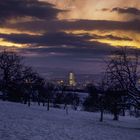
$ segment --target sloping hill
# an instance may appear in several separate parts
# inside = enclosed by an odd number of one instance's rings
[[[70,110],[68,116],[64,110],[51,108],[52,109],[48,112],[46,108],[41,106],[34,105],[30,107],[27,106],[22,104],[13,103],[0,101],[0,140],[139,140],[140,138],[140,120],[134,118],[130,118],[128,117],[124,118],[122,117],[119,122],[116,122],[112,121],[112,116],[106,115],[105,117],[105,121],[102,123],[99,122],[99,114],[97,113],[90,113],[86,112],[74,111]]]

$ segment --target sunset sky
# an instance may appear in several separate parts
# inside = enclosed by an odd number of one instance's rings
[[[126,46],[134,48],[140,48],[140,0],[0,0],[0,46],[1,50],[8,49],[16,51],[26,57],[26,62],[36,68],[40,72],[45,75],[50,75],[54,73],[61,73],[73,70],[77,73],[83,73],[98,74],[103,71],[104,60],[108,55],[111,51],[119,47]]]

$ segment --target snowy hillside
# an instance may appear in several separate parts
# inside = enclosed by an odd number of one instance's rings
[[[140,138],[140,120],[133,118],[126,117],[126,118],[121,117],[119,122],[116,122],[112,121],[112,116],[105,116],[105,119],[103,123],[99,123],[99,114],[95,113],[93,113],[74,111],[70,110],[68,115],[67,116],[65,111],[60,109],[56,109],[50,108],[52,109],[48,112],[46,108],[41,106],[34,105],[30,107],[26,106],[27,105],[5,102],[1,102],[0,100],[0,140],[139,140]]]

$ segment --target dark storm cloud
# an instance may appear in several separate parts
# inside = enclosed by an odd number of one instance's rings
[[[75,61],[77,62],[82,61],[91,62],[96,61],[100,59],[101,60],[106,56],[112,51],[116,50],[116,48],[112,48],[108,46],[109,47],[105,48],[97,46],[97,47],[95,46],[92,48],[80,47],[76,47],[70,48],[69,46],[65,47],[56,46],[52,47],[36,48],[24,48],[19,50],[20,52],[26,56],[26,54],[35,54],[35,57],[46,57],[46,62],[49,58],[51,60],[55,59],[60,60],[62,60],[61,63],[65,62],[66,66],[67,64],[67,60],[68,62],[70,61],[74,63]]]
[[[0,20],[3,21],[10,19],[8,18],[30,17],[41,19],[52,19],[56,18],[57,14],[62,11],[60,10],[55,8],[54,5],[44,2],[41,2],[37,0],[0,0]]]
[[[105,43],[101,43],[97,41],[89,41],[94,38],[94,36],[93,36],[86,34],[78,34],[80,35],[69,34],[62,32],[55,32],[51,33],[47,33],[42,35],[37,35],[19,34],[0,34],[0,38],[2,38],[6,41],[15,43],[24,44],[30,44],[31,47],[27,49],[27,51],[39,53],[38,54],[46,53],[50,53],[52,52],[58,54],[75,55],[73,56],[79,55],[79,56],[83,55],[87,57],[89,54],[93,54],[93,53],[97,55],[99,54],[103,54],[111,51],[111,50],[115,48],[111,46],[110,45]],[[39,48],[39,46],[41,46],[44,48]],[[97,35],[95,35],[95,39],[96,37],[97,39]],[[100,37],[99,35],[98,38]]]
[[[83,47],[87,49],[87,50],[91,48],[98,48],[100,50],[112,47],[107,44],[103,43],[102,43],[95,41],[89,41],[94,38],[94,36],[93,36],[86,34],[79,34],[77,35],[73,34],[69,34],[62,32],[48,32],[48,33],[41,35],[37,35],[19,34],[0,34],[0,38],[2,38],[6,41],[15,43],[24,44],[31,44],[37,46],[61,46],[72,47],[76,48],[77,47],[81,48]],[[96,38],[97,38],[97,34],[95,37]],[[99,36],[98,37],[99,39]]]
[[[115,36],[110,34],[102,36],[94,34],[93,36],[92,34],[93,39],[108,39],[112,40],[116,41],[114,40],[119,41],[133,41],[133,39],[126,37],[121,37]]]
[[[98,53],[111,51],[114,47],[110,45],[105,43],[101,43],[95,40],[98,39],[106,39],[117,40],[121,40],[132,41],[132,39],[125,37],[119,37],[111,35],[102,36],[94,34],[95,35],[83,34],[76,34],[78,35],[62,32],[48,32],[48,33],[41,35],[37,35],[19,34],[0,34],[0,38],[3,38],[3,40],[10,42],[22,44],[31,44],[32,48],[34,45],[34,51],[35,49],[41,52],[45,52],[44,50],[46,49],[47,51],[50,50],[50,52],[67,53],[65,52],[76,53],[88,53],[91,51],[95,51],[93,52],[98,54]],[[42,46],[47,47],[42,49],[35,48],[39,46]],[[53,46],[53,47],[48,49],[48,46]],[[95,39],[94,41],[90,41],[91,39]],[[56,46],[58,47],[55,47]]]
[[[93,56],[92,57],[105,54],[110,53],[108,52],[112,51],[116,49],[114,47],[110,47],[109,44],[107,47],[107,44],[103,44],[98,42],[93,42],[94,46],[88,48],[86,47],[78,47],[76,46],[72,47],[68,46],[64,47],[60,46],[46,47],[42,48],[34,47],[30,48],[26,48],[23,50],[31,52],[35,52],[39,54],[44,54],[48,53],[47,54],[58,55],[65,56],[73,58],[72,59],[80,56],[89,57]],[[76,57],[71,57],[71,56],[75,56]]]
[[[140,9],[134,8],[135,7],[122,8],[116,7],[111,10],[113,12],[118,12],[120,14],[127,14],[140,15]]]
[[[56,31],[69,30],[84,30],[88,31],[93,30],[118,30],[131,31],[140,32],[140,20],[126,21],[117,21],[99,20],[76,20],[72,21],[64,20],[55,20],[51,21],[38,21],[24,22],[16,24],[8,25],[4,25],[11,28],[16,28],[22,30],[27,30],[39,32],[48,31],[52,32]]]
[[[87,35],[83,35],[77,36],[73,34],[69,34],[62,32],[54,32],[52,33],[48,33],[41,35],[36,35],[20,34],[12,34],[8,35],[4,34],[0,34],[0,38],[4,38],[4,40],[16,43],[25,44],[36,44],[45,46],[47,45],[52,46],[61,45],[78,46],[92,46],[92,43],[89,41],[87,40],[92,39],[92,37]]]

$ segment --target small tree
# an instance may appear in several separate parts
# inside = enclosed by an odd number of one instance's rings
[[[52,98],[54,89],[54,85],[51,83],[47,83],[45,87],[46,88],[47,96],[47,109],[49,112],[50,108],[50,102]]]
[[[85,110],[90,111],[98,111],[99,107],[99,92],[96,86],[95,86],[91,84],[88,84],[90,85],[86,85],[88,86],[86,87],[89,94],[89,95],[84,102],[83,105],[85,109]]]
[[[44,101],[44,98],[46,98],[42,95],[44,95],[44,91],[43,91],[45,83],[44,79],[40,77],[38,73],[34,72],[31,67],[24,67],[23,71],[22,72],[22,79],[24,87],[24,97],[25,103],[28,102],[29,107],[30,105],[30,101],[32,97],[32,101],[35,97],[37,97],[38,104],[40,104],[40,100],[41,101]],[[35,93],[39,93],[36,95],[35,94]],[[43,103],[44,106],[44,102],[43,102]]]
[[[103,121],[104,110],[106,109],[105,98],[106,93],[105,89],[106,87],[104,79],[104,77],[101,82],[100,84],[99,82],[99,96],[98,94],[99,98],[98,101],[100,112],[100,122],[104,122]]]

